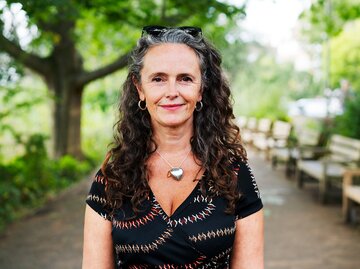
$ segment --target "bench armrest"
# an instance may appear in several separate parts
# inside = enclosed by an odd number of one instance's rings
[[[355,168],[351,169],[347,169],[344,174],[347,175],[354,177],[355,176],[360,176],[360,168]]]
[[[343,186],[345,190],[345,187],[353,184],[353,178],[357,176],[360,176],[360,168],[355,168],[353,169],[347,169],[344,173],[343,182]]]

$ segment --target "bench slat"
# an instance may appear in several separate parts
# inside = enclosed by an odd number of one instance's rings
[[[300,161],[298,164],[299,169],[300,169],[311,176],[320,181],[320,180],[324,180],[324,174],[323,172],[324,168],[324,164],[321,162],[314,160],[310,160],[308,161]],[[338,178],[342,177],[345,170],[342,165],[332,163],[327,166],[326,175],[326,177],[337,178]]]
[[[331,138],[331,141],[336,144],[343,144],[344,146],[347,145],[347,147],[352,147],[357,149],[360,150],[360,140],[343,136],[341,135],[334,134]]]
[[[360,149],[355,149],[357,148],[346,146],[348,147],[344,147],[344,145],[338,144],[331,144],[329,147],[330,150],[332,154],[333,155],[340,159],[349,160],[349,159],[355,161],[359,160],[360,158]]]
[[[278,138],[276,137],[281,137],[286,139],[290,134],[291,128],[291,124],[287,122],[281,121],[275,121],[274,124],[272,133],[272,137]]]
[[[258,123],[257,130],[259,132],[265,133],[269,133],[271,129],[271,125],[272,123],[271,119],[263,118],[261,119],[260,119]]]

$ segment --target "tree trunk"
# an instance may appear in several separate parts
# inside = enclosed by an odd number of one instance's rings
[[[54,115],[53,117],[54,121],[53,126],[54,148],[54,156],[58,158],[66,154],[72,155],[78,159],[82,159],[83,157],[81,146],[81,110],[83,87],[77,87],[69,85],[64,90],[56,89],[55,92]]]
[[[83,154],[81,144],[81,113],[82,103],[83,87],[79,88],[76,88],[72,93],[70,100],[70,104],[69,111],[70,109],[69,118],[68,143],[67,148],[67,152],[71,155],[75,156],[79,159],[83,159]]]
[[[53,91],[55,99],[54,100],[53,117],[54,157],[58,158],[68,154],[73,156],[79,159],[83,158],[81,147],[81,111],[82,97],[85,83],[78,83],[77,79],[84,71],[81,57],[76,50],[74,44],[71,39],[67,39],[65,34],[62,41],[56,46],[50,59],[51,71],[44,78],[47,82],[48,87]]]

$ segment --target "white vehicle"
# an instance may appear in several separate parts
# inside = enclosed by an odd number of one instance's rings
[[[328,98],[324,97],[320,97],[316,98],[303,98],[291,103],[288,108],[288,116],[303,116],[317,118],[324,118],[328,116],[331,117],[342,114],[343,111],[341,102],[338,97],[332,97]]]

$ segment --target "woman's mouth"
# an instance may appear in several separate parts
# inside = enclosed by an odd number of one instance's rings
[[[176,110],[183,106],[183,104],[168,104],[166,105],[160,105],[160,107],[164,108],[162,109],[171,110]]]

